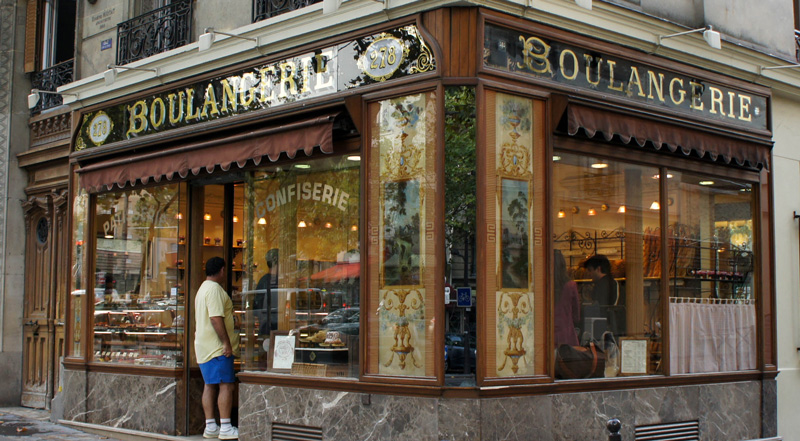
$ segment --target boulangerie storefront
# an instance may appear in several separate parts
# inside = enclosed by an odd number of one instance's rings
[[[771,191],[769,89],[561,30],[479,8],[442,8],[204,76],[82,110],[74,141],[69,356],[64,363],[65,419],[183,436],[201,431],[199,398],[202,382],[192,352],[194,296],[207,258],[224,256],[243,343],[239,364],[238,422],[242,439],[262,439],[290,433],[327,439],[540,439],[601,439],[607,418],[621,418],[624,436],[679,427],[706,439],[748,439],[775,435],[775,362],[770,217]],[[590,348],[586,364],[576,359],[577,347]]]

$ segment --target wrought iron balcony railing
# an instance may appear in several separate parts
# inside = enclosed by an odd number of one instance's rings
[[[182,46],[191,42],[192,0],[179,0],[172,2],[167,6],[152,11],[122,23],[118,24],[117,49],[117,55],[116,64],[122,65]]]
[[[36,89],[46,91],[55,91],[58,87],[73,81],[74,75],[74,58],[58,64],[34,73],[32,77],[32,89]],[[39,102],[36,107],[32,109],[32,113],[37,113],[50,108],[56,107],[62,104],[63,100],[61,95],[53,94],[41,94]]]
[[[253,22],[259,21],[282,14],[311,5],[317,3],[319,3],[323,0],[253,0]]]

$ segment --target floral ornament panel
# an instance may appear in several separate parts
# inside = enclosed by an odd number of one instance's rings
[[[496,293],[497,314],[496,355],[496,372],[498,377],[526,376],[535,375],[534,356],[533,294],[528,292],[511,292],[505,291]]]
[[[496,108],[497,146],[497,171],[499,175],[521,179],[530,179],[532,175],[532,154],[533,142],[532,119],[532,100],[505,94],[497,94]]]
[[[379,319],[380,334],[379,351],[380,356],[379,373],[385,375],[420,376],[425,375],[426,332],[425,321],[425,289],[407,289],[399,288],[380,291]]]

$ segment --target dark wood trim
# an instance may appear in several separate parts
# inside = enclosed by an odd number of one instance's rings
[[[760,287],[757,300],[760,304],[757,315],[757,324],[759,331],[759,343],[762,350],[759,355],[758,366],[765,370],[769,367],[777,365],[778,356],[777,343],[777,307],[775,285],[775,233],[772,227],[775,223],[774,210],[774,188],[773,175],[762,169],[760,183],[757,187],[759,191],[756,200],[757,215],[755,216],[758,234],[756,246],[760,251],[756,256],[759,262],[757,275]],[[770,162],[774,158],[770,154]]]
[[[667,235],[669,223],[669,213],[670,205],[668,201],[669,196],[668,179],[659,179],[659,198],[662,209],[659,211],[660,223],[661,273],[659,280],[660,293],[659,298],[661,316],[660,321],[662,326],[661,333],[661,370],[661,374],[671,373],[669,350],[670,346],[670,323],[669,316],[670,299],[669,284],[669,243],[670,239]],[[667,167],[663,166],[659,168],[659,176],[668,176],[667,171]],[[648,359],[648,373],[650,370],[650,359]],[[653,341],[648,339],[648,344]]]
[[[476,300],[477,304],[476,311],[477,354],[488,354],[487,329],[488,312],[486,306],[486,300],[489,296],[487,270],[488,234],[486,217],[487,213],[487,178],[489,171],[487,165],[488,146],[486,121],[488,113],[486,109],[486,91],[484,85],[479,83],[476,89],[476,196],[476,267],[484,269],[484,271],[476,271]],[[476,384],[482,386],[485,382],[489,356],[476,357]]]
[[[237,375],[242,384],[273,386],[318,390],[328,390],[358,393],[428,397],[469,398],[493,398],[583,392],[590,392],[631,389],[719,384],[746,381],[758,381],[774,379],[777,373],[765,373],[757,371],[695,375],[629,377],[619,377],[612,379],[572,380],[535,384],[514,385],[506,384],[501,388],[502,382],[491,382],[483,387],[469,388],[453,388],[437,386],[431,386],[376,382],[339,379],[302,377],[251,372],[242,372]]]
[[[434,320],[437,325],[433,327],[434,342],[433,359],[434,373],[438,384],[443,384],[445,371],[444,365],[445,315],[445,306],[440,293],[444,293],[445,269],[444,263],[446,259],[444,252],[446,244],[445,239],[445,187],[445,158],[446,154],[445,135],[445,108],[446,94],[444,86],[439,82],[436,92],[437,98],[436,102],[435,131],[436,135],[434,156],[435,160],[434,168],[435,172],[434,219],[430,220],[433,225],[434,243],[435,241],[434,259],[436,263],[432,269],[434,273],[433,295],[428,295],[428,301],[434,301]]]

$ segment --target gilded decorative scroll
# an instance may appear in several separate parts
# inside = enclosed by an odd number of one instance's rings
[[[532,231],[532,186],[533,170],[532,157],[533,147],[532,100],[498,93],[495,102],[496,152],[496,191],[497,217],[495,221],[500,234],[500,240],[494,243],[497,254],[495,310],[496,314],[496,374],[501,377],[534,375],[535,371],[533,360],[534,348],[533,256]]]
[[[378,316],[379,324],[379,374],[417,376],[425,375],[426,361],[426,292],[423,279],[425,271],[426,231],[425,189],[427,184],[426,165],[426,154],[429,141],[431,102],[425,93],[383,101],[378,115],[380,163],[379,277],[380,282]]]

